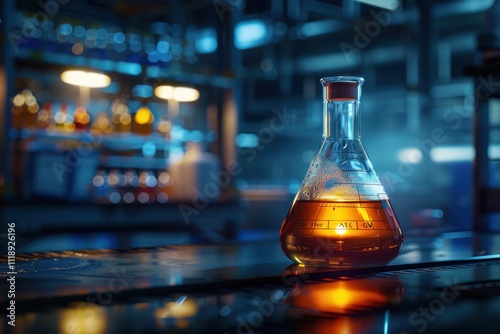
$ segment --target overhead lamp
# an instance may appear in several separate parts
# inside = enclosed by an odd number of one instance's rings
[[[157,97],[164,99],[168,101],[168,107],[170,116],[173,120],[179,116],[179,102],[192,102],[198,100],[200,94],[198,90],[193,88],[187,87],[175,87],[166,85],[162,85],[155,88],[154,92]]]
[[[173,94],[174,88],[174,87],[166,85],[162,85],[164,86],[159,86],[155,88],[154,92],[155,96],[160,97],[158,98],[169,100],[173,99],[174,93]]]
[[[90,88],[101,88],[109,86],[111,82],[111,78],[104,74],[93,72],[89,72],[77,70],[68,70],[61,73],[61,80],[67,84],[74,85],[79,87],[80,95],[80,103],[84,108],[88,109],[90,105]]]
[[[193,88],[187,87],[176,87],[165,85],[156,87],[155,91],[155,95],[160,98],[168,100],[174,100],[180,102],[192,102],[198,99],[200,94],[198,90]]]
[[[199,91],[193,88],[185,87],[175,87],[174,90],[174,99],[180,102],[190,102],[198,100],[199,96]]]
[[[70,70],[62,73],[61,76],[61,80],[65,83],[82,87],[95,88],[99,88],[106,87],[110,85],[111,81],[110,77],[104,74],[94,72],[90,72],[75,70]]]

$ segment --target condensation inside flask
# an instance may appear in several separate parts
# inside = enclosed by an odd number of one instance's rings
[[[280,230],[280,242],[283,252],[292,260],[300,264],[339,267],[351,267],[387,264],[397,256],[403,244],[403,234],[386,192],[375,172],[361,141],[359,108],[363,78],[359,77],[336,76],[320,79],[323,86],[323,141],[318,151],[312,160],[297,194]]]

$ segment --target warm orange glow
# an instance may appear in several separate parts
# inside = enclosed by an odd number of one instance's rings
[[[134,117],[134,121],[138,124],[143,125],[148,124],[152,124],[154,120],[154,117],[152,113],[148,107],[144,106],[140,108],[139,108]]]
[[[75,109],[73,117],[75,123],[79,123],[83,125],[85,125],[89,123],[90,121],[90,117],[85,108],[81,106],[80,106]]]
[[[299,294],[292,296],[289,301],[293,306],[322,313],[351,314],[361,310],[384,308],[391,305],[399,304],[403,295],[403,287],[399,277],[385,277],[383,278],[357,279],[340,280],[331,282],[300,286]]]
[[[114,100],[112,104],[111,109],[113,114],[122,115],[120,114],[128,113],[128,107],[125,100],[120,98],[119,98],[115,100]]]
[[[111,133],[113,130],[113,126],[107,114],[103,112],[98,114],[93,124],[92,125],[92,129],[97,131],[100,132],[107,133]]]
[[[36,98],[32,95],[27,96],[29,97],[25,97],[25,104],[28,106],[33,106],[37,103]]]
[[[12,113],[15,115],[20,115],[22,113],[23,109],[22,107],[18,107],[14,106],[12,109]]]
[[[129,125],[131,122],[131,118],[130,114],[126,113],[122,114],[121,113],[119,120],[122,125]]]
[[[76,128],[75,124],[73,123],[64,123],[64,126],[63,127],[65,131],[70,132],[74,132]]]
[[[39,111],[39,107],[38,103],[33,104],[28,106],[28,111],[33,114],[35,114]]]
[[[171,129],[171,123],[169,121],[163,120],[159,122],[158,127],[158,131],[164,133],[168,133]]]
[[[166,302],[163,307],[159,308],[155,311],[155,317],[157,318],[164,319],[168,318],[177,319],[189,318],[197,314],[198,308],[196,303],[191,298],[187,298],[182,302],[170,301],[172,302]]]
[[[82,44],[80,43],[76,43],[72,46],[71,50],[73,54],[77,55],[81,55],[83,52],[84,48]]]
[[[336,234],[340,235],[344,235],[346,232],[347,231],[345,227],[341,226],[337,226],[335,230]]]
[[[14,106],[19,107],[21,107],[25,102],[25,98],[22,94],[18,94],[14,97],[13,102]]]
[[[74,334],[100,334],[106,332],[106,317],[104,308],[91,304],[91,306],[83,306],[72,308],[67,308],[62,311],[61,312],[59,328],[61,333],[66,333],[70,332]]]
[[[67,116],[65,112],[61,111],[57,111],[54,117],[55,122],[58,124],[64,124],[66,120]]]

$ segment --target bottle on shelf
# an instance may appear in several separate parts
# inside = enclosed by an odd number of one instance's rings
[[[34,95],[29,89],[25,89],[20,93],[16,95],[13,99],[12,116],[12,126],[14,129],[35,128],[37,127],[37,116],[40,108],[38,103]]]
[[[73,121],[75,126],[75,130],[80,131],[86,130],[90,124],[91,119],[90,116],[85,107],[81,106],[79,106],[75,108],[73,115]]]
[[[154,116],[150,109],[146,106],[143,106],[138,109],[133,118],[132,131],[137,134],[142,135],[149,135],[152,133],[154,120]]]
[[[111,117],[111,121],[113,125],[116,132],[121,132],[126,133],[131,132],[132,122],[132,118],[130,114],[129,109],[126,102],[123,98],[119,98],[114,100],[111,107],[112,116]]]
[[[50,103],[45,103],[39,112],[37,116],[37,124],[38,128],[45,129],[46,129],[50,126],[51,122],[52,110],[52,104]]]
[[[220,188],[218,184],[210,177],[219,171],[219,161],[215,155],[203,151],[200,143],[196,142],[188,142],[186,152],[182,158],[177,160],[172,159],[170,166],[170,175],[173,180],[173,198],[177,201],[190,201],[196,196],[196,192],[201,193],[211,201],[215,201],[219,198]]]
[[[113,132],[114,128],[107,113],[105,112],[100,112],[96,117],[94,121],[91,126],[91,130],[95,132],[106,134],[109,134]]]

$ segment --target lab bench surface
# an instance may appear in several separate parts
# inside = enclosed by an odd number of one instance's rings
[[[30,253],[16,255],[15,295],[16,315],[15,327],[9,326],[5,317],[0,324],[1,333],[294,333],[467,333],[475,331],[498,333],[500,328],[500,235],[482,235],[459,231],[431,237],[408,238],[399,257],[387,266],[344,269],[307,268],[292,264],[283,254],[275,240],[218,245],[184,245],[116,250],[108,249]],[[2,293],[0,301],[3,310],[9,306],[8,293]],[[5,280],[11,276],[2,270],[0,279]],[[1,257],[0,265],[7,267],[7,257]]]

